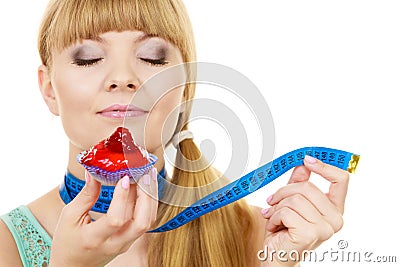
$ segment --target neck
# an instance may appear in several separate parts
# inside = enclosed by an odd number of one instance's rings
[[[77,147],[71,143],[69,145],[69,154],[68,167],[68,171],[77,178],[81,180],[84,180],[85,170],[83,166],[77,162],[76,158],[79,153],[82,152],[82,149]],[[158,157],[158,161],[154,164],[154,166],[158,172],[162,169],[165,163],[164,156],[164,152],[162,148],[162,146],[161,146],[152,151],[148,151]]]

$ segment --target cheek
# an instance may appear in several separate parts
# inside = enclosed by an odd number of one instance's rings
[[[80,116],[73,116],[73,114],[82,114],[83,111],[88,111],[90,108],[90,101],[93,101],[93,97],[88,91],[83,88],[77,87],[75,86],[72,88],[66,84],[61,84],[57,89],[58,93],[57,93],[59,101],[58,100],[59,105],[60,113],[62,119],[72,119],[69,117],[73,117],[78,120]]]
[[[88,117],[91,113],[92,104],[94,103],[97,88],[94,81],[86,76],[86,79],[68,71],[64,71],[60,76],[55,75],[53,81],[53,86],[56,93],[60,115],[64,130],[70,141],[80,148],[85,149],[95,141],[85,137],[88,133],[93,131],[93,126],[89,124],[92,121]]]
[[[144,144],[146,148],[149,152],[153,151],[158,147],[167,143],[172,137],[177,125],[180,110],[179,106],[183,92],[183,88],[177,88],[170,91],[165,95],[161,98],[151,111],[146,122],[144,130]]]

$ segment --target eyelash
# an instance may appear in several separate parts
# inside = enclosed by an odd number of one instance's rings
[[[168,63],[165,59],[165,58],[156,59],[140,58],[140,60],[144,61],[144,62],[154,66],[160,66],[168,64]]]
[[[95,64],[104,59],[102,58],[96,58],[94,59],[75,59],[73,63],[74,64],[78,66],[87,67]],[[164,58],[158,59],[152,59],[144,58],[140,58],[140,60],[141,60],[148,64],[156,66],[160,66],[168,64],[168,63]]]
[[[75,59],[73,63],[74,64],[78,66],[86,67],[89,66],[93,65],[101,61],[104,58],[97,58],[93,59]]]

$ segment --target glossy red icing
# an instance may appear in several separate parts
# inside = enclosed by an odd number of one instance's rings
[[[112,172],[129,168],[138,168],[147,165],[149,162],[146,156],[145,157],[146,152],[141,150],[135,143],[129,130],[123,127],[118,127],[112,135],[106,139],[101,141],[96,145],[92,147],[84,153],[84,155],[81,159],[81,163],[90,166],[95,166],[104,170]]]

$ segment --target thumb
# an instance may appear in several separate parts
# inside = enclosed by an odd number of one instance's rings
[[[75,218],[80,218],[87,213],[88,213],[93,206],[96,202],[99,196],[101,189],[101,183],[92,178],[89,173],[85,169],[85,178],[86,182],[85,185],[80,192],[66,207],[70,210],[68,213]]]
[[[299,166],[295,167],[288,182],[288,184],[302,182],[308,181],[310,177],[311,171],[307,168],[304,166]]]

